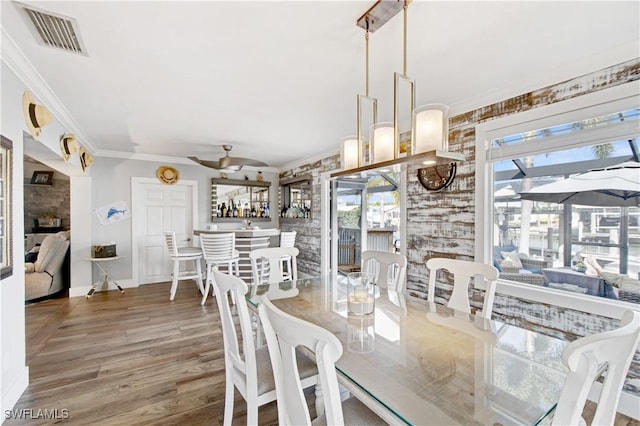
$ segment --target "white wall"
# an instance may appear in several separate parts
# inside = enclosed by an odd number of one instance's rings
[[[28,370],[25,363],[24,291],[24,259],[19,255],[22,251],[23,240],[19,237],[24,234],[23,215],[23,156],[22,131],[25,126],[20,105],[22,96],[21,86],[13,74],[8,71],[3,64],[1,70],[1,85],[2,89],[0,133],[7,138],[13,141],[12,187],[13,207],[14,218],[11,229],[13,233],[14,272],[12,276],[2,280],[0,284],[0,386],[1,405],[2,413],[13,406],[28,384]]]
[[[23,192],[23,157],[25,143],[38,144],[56,153],[59,148],[58,136],[65,130],[55,121],[43,129],[40,143],[29,138],[22,110],[22,96],[27,87],[3,62],[1,68],[1,110],[0,133],[13,142],[12,163],[12,198],[13,218],[11,227],[13,239],[13,275],[0,282],[0,363],[1,367],[0,382],[1,403],[2,413],[7,409],[11,409],[28,385],[28,369],[25,362],[25,315],[24,292],[24,226],[22,217],[24,213]]]
[[[117,253],[125,257],[110,266],[110,273],[119,283],[127,285],[127,281],[133,282],[132,247],[132,227],[133,220],[129,219],[106,225],[102,225],[94,213],[95,209],[119,201],[125,201],[130,209],[132,205],[131,192],[131,178],[155,178],[157,168],[162,165],[175,167],[180,172],[180,179],[198,181],[198,204],[197,221],[194,225],[195,229],[205,229],[210,222],[211,206],[211,178],[221,176],[218,171],[195,164],[174,164],[163,162],[103,157],[94,157],[94,164],[90,167],[92,184],[91,203],[91,214],[92,242],[85,247],[82,256],[90,255],[91,245],[114,241],[117,245]],[[278,174],[274,172],[263,172],[264,180],[272,183],[270,194],[271,205],[277,205],[277,190]],[[254,180],[256,172],[252,170],[243,170],[236,175],[230,174],[230,178],[243,179],[245,174]],[[218,224],[221,229],[239,228],[241,223],[230,223]],[[277,226],[277,217],[270,222],[260,222],[259,225],[265,228]],[[98,270],[94,270],[93,281],[99,280]],[[79,294],[86,289],[77,289],[72,295]]]
[[[27,87],[2,61],[1,76],[1,91],[2,112],[0,126],[0,134],[13,141],[12,187],[13,193],[13,231],[14,274],[0,283],[0,373],[1,412],[12,408],[28,385],[28,368],[25,361],[25,322],[23,237],[24,233],[23,216],[23,182],[24,176],[23,153],[36,151],[34,158],[58,170],[58,166],[67,168],[62,172],[71,176],[71,288],[83,291],[97,276],[92,277],[91,264],[83,259],[90,253],[92,243],[113,240],[118,242],[118,253],[127,256],[112,272],[115,277],[132,279],[131,248],[131,220],[104,226],[100,224],[94,213],[94,209],[114,201],[124,200],[131,206],[131,177],[155,177],[157,167],[168,163],[112,158],[94,156],[94,163],[85,174],[80,173],[76,157],[69,163],[64,163],[59,152],[59,136],[67,131],[56,119],[43,129],[40,141],[33,141],[27,131],[22,111],[22,96]],[[197,165],[175,165],[181,174],[181,179],[198,180],[198,221],[195,228],[205,228],[210,221],[210,178],[220,176],[219,172]],[[271,182],[271,205],[277,206],[278,172],[264,171],[264,179]],[[230,178],[244,178],[245,174],[254,180],[256,171],[250,168]],[[279,221],[275,216],[271,222],[260,222],[262,227],[276,227]],[[240,223],[226,223],[220,226],[228,229],[240,227]]]

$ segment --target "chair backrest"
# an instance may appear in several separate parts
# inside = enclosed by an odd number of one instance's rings
[[[278,283],[284,280],[281,258],[285,256],[290,256],[292,269],[291,273],[293,281],[297,280],[297,257],[299,250],[294,247],[270,247],[250,251],[249,256],[251,261],[254,284]],[[267,265],[269,269],[267,273]]]
[[[454,275],[454,283],[452,293],[447,306],[451,308],[469,313],[471,312],[468,290],[470,281],[472,277],[480,276],[488,280],[486,288],[482,312],[479,315],[490,319],[492,311],[498,271],[494,266],[475,262],[454,259],[442,258],[431,258],[425,263],[429,271],[428,302],[434,302],[436,273],[440,269],[445,269]]]
[[[211,234],[201,233],[199,237],[204,259],[206,262],[227,261],[234,257],[235,247],[235,233],[223,233]]]
[[[335,362],[342,356],[343,348],[337,337],[327,330],[281,311],[265,298],[260,304],[258,308],[268,348],[275,380],[279,423],[281,425],[311,425],[311,420],[299,376],[296,358],[296,350],[297,346],[303,346],[312,351],[315,355],[320,384],[323,392],[325,413],[328,425],[340,425],[344,424],[340,395],[335,367]]]
[[[226,374],[232,375],[236,379],[242,376],[246,381],[245,385],[247,389],[257,389],[257,370],[255,346],[252,331],[251,321],[245,297],[249,286],[240,278],[222,273],[213,269],[214,278],[213,285],[222,325],[225,359]],[[233,317],[233,311],[237,312],[241,332],[242,356],[240,352],[240,345]],[[229,295],[235,302],[234,309],[232,308]]]
[[[164,234],[168,250],[171,257],[174,257],[178,255],[178,251],[176,239],[175,232],[165,232]]]
[[[640,313],[628,310],[622,316],[620,328],[605,332],[580,338],[570,343],[563,352],[562,357],[564,364],[570,369],[565,382],[552,421],[552,425],[578,424],[588,395],[594,381],[605,373],[600,395],[592,424],[597,425],[613,425],[618,403],[629,367],[640,341]]]
[[[296,231],[284,231],[280,233],[280,247],[294,247],[297,233]]]
[[[407,266],[407,257],[400,253],[396,253],[368,250],[361,253],[361,271],[372,273],[376,276],[376,285],[400,292],[404,292],[405,282],[405,277]]]

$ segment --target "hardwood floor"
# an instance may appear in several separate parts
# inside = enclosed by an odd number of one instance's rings
[[[125,425],[209,425],[222,424],[224,404],[224,361],[222,337],[217,307],[211,298],[205,306],[200,305],[201,296],[194,285],[184,281],[179,287],[174,302],[169,301],[169,282],[127,289],[124,294],[114,291],[96,293],[91,300],[79,297],[46,301],[26,306],[27,362],[30,369],[30,385],[16,405],[15,410],[32,409],[30,417],[38,417],[39,409],[57,410],[58,420],[6,419],[4,425],[60,424]],[[275,403],[259,409],[259,419],[262,424],[278,424]],[[246,424],[244,399],[236,392],[234,423]]]
[[[179,287],[174,302],[169,301],[169,282],[127,289],[124,294],[114,291],[96,293],[90,301],[82,297],[55,299],[26,306],[26,339],[27,363],[30,369],[30,385],[14,408],[31,418],[5,420],[4,425],[35,425],[58,424],[81,425],[222,425],[224,404],[224,362],[222,338],[217,306],[211,297],[205,306],[200,305],[200,294],[194,285],[184,281]],[[262,425],[277,425],[277,407],[272,403],[260,408],[259,418]],[[245,402],[236,391],[234,424],[246,424]],[[619,426],[640,426],[640,422],[618,415],[615,424]],[[588,423],[593,417],[594,404],[589,403],[582,414]],[[52,410],[58,419],[43,419],[43,413],[37,410]]]

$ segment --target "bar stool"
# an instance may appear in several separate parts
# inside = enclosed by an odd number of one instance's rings
[[[170,301],[173,301],[177,290],[179,280],[195,279],[200,292],[204,293],[202,278],[201,261],[203,257],[201,248],[195,247],[178,247],[176,241],[175,232],[165,232],[165,238],[170,258],[173,262],[172,283],[170,297]],[[187,261],[193,261],[195,265],[195,271],[184,271],[180,272],[180,262],[185,262]]]
[[[280,233],[280,248],[289,247],[294,247],[297,233],[296,231],[284,231]],[[283,280],[292,280],[292,271],[291,256],[283,256],[281,259],[282,264]]]
[[[214,280],[213,273],[214,267],[217,271],[221,265],[227,265],[229,275],[234,275],[239,276],[239,263],[240,257],[239,253],[235,248],[235,233],[229,233],[207,234],[200,234],[200,240],[203,256],[206,263],[206,284],[201,303],[204,306],[211,287],[212,295],[213,293],[212,283]],[[233,271],[235,265],[235,275]]]

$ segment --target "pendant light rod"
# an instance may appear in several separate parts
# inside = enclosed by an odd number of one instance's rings
[[[365,70],[366,68],[365,75],[365,80],[366,84],[365,89],[365,96],[369,97],[369,21],[367,16],[366,20],[365,41],[365,57],[366,63]]]
[[[406,77],[407,73],[407,24],[408,8],[408,4],[407,0],[405,0],[403,7],[403,41],[403,73]]]

